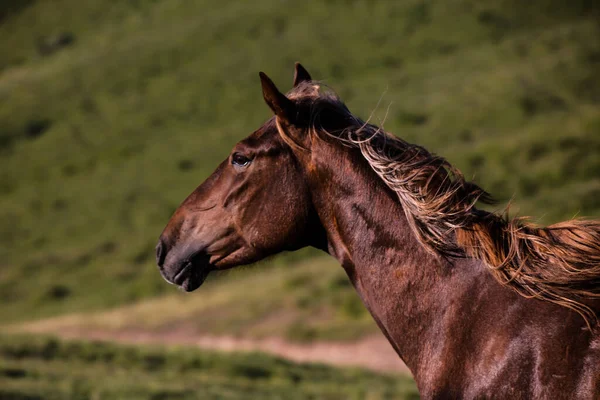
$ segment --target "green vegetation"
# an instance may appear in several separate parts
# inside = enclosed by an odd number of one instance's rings
[[[261,124],[270,115],[261,98],[257,71],[266,70],[283,89],[290,86],[293,62],[299,59],[318,78],[335,88],[355,113],[367,118],[382,98],[372,122],[385,118],[386,129],[446,156],[503,201],[514,197],[521,214],[535,215],[544,223],[574,216],[600,216],[600,31],[597,2],[588,0],[482,1],[478,0],[402,1],[339,0],[298,2],[275,0],[247,1],[169,0],[102,1],[98,0],[10,1],[0,5],[0,319],[5,323],[70,312],[112,307],[175,290],[160,279],[153,262],[155,240],[175,207],[227,154],[232,145]]]
[[[315,364],[297,364],[260,354],[231,355],[176,348],[142,348],[97,342],[63,342],[51,338],[29,337],[0,337],[0,398],[15,400],[53,399],[68,400],[91,399],[169,399],[374,399],[418,399],[415,385],[409,377],[386,376],[357,369],[337,369]]]
[[[286,268],[254,268],[234,272],[226,279],[214,279],[206,283],[195,296],[175,291],[171,294],[106,311],[79,313],[23,323],[10,327],[10,329],[59,334],[63,332],[79,332],[83,334],[99,332],[116,337],[123,333],[135,337],[135,333],[151,332],[158,333],[177,332],[179,336],[191,339],[204,335],[217,336],[221,335],[253,338],[280,337],[299,342],[321,339],[336,341],[351,341],[379,330],[359,299],[344,272],[333,259],[321,257]]]
[[[293,61],[301,61],[315,77],[334,88],[357,115],[384,123],[386,129],[443,155],[503,202],[513,199],[513,210],[544,224],[575,216],[600,216],[600,9],[594,0],[502,0],[390,1],[346,0],[308,1],[108,0],[7,0],[0,3],[0,319],[4,327],[11,325],[41,333],[73,329],[164,331],[175,328],[191,334],[228,334],[254,337],[279,336],[295,340],[356,338],[377,330],[336,262],[314,257],[315,251],[301,251],[254,268],[212,278],[194,295],[181,294],[161,280],[154,265],[154,244],[170,215],[187,194],[226,157],[231,147],[270,116],[262,101],[257,72],[263,69],[285,90],[291,85]],[[30,399],[345,398],[416,398],[416,389],[408,378],[383,376],[363,371],[294,364],[259,354],[223,355],[186,349],[138,348],[87,342],[63,342],[48,338],[1,336],[0,341],[0,399]]]

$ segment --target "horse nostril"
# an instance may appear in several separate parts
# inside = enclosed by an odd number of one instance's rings
[[[159,239],[159,241],[156,247],[156,260],[159,267],[162,267],[162,265],[166,256],[165,246],[163,241],[161,240],[163,239]]]

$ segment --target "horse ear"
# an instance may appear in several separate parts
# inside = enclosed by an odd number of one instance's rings
[[[270,78],[264,72],[259,72],[262,88],[264,100],[277,117],[289,122],[291,122],[295,112],[295,104],[280,92]]]
[[[295,65],[295,70],[293,83],[293,87],[294,87],[298,86],[301,82],[313,80],[312,79],[310,75],[306,69],[298,62],[296,62]]]

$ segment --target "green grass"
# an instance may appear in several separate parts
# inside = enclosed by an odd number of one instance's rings
[[[262,99],[256,72],[266,70],[284,90],[290,86],[293,62],[300,59],[313,75],[335,88],[355,113],[367,118],[382,98],[373,120],[384,119],[386,129],[445,156],[502,200],[513,199],[520,214],[531,214],[544,223],[574,216],[600,216],[600,33],[598,5],[591,0],[537,0],[525,3],[516,0],[378,1],[339,0],[299,2],[275,0],[256,1],[140,0],[127,2],[94,0],[12,1],[0,5],[0,318],[4,323],[116,306],[174,290],[159,278],[153,259],[154,243],[175,207],[228,153],[233,144],[259,126],[270,114]],[[311,274],[304,281],[319,279]]]
[[[335,341],[350,341],[379,332],[374,322],[362,304],[341,267],[333,259],[321,257],[308,260],[286,268],[253,268],[231,272],[226,279],[211,279],[192,295],[176,291],[171,294],[106,311],[82,312],[3,327],[10,330],[59,334],[65,332],[78,332],[83,335],[99,332],[115,337],[123,333],[135,337],[136,332],[151,332],[157,335],[175,332],[190,339],[204,335],[218,336],[222,335],[249,338],[280,337],[290,341],[303,342],[317,339]]]
[[[0,336],[0,399],[22,400],[53,399],[67,400],[72,399],[154,399],[359,399],[415,399],[419,398],[415,385],[409,377],[378,374],[358,369],[337,369],[316,364],[297,364],[258,353],[232,355],[178,348],[124,346],[100,342],[62,341],[44,337],[22,337]]]

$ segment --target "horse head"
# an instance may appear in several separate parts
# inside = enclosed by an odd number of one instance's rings
[[[226,269],[255,262],[275,253],[294,250],[307,246],[323,247],[324,233],[312,204],[304,167],[298,160],[296,147],[304,148],[307,144],[310,108],[303,96],[296,98],[282,94],[265,74],[260,72],[264,100],[275,115],[249,136],[235,145],[230,154],[207,179],[188,196],[174,213],[161,235],[156,250],[156,258],[162,276],[169,282],[177,285],[187,291],[195,290],[202,284],[210,271]],[[293,92],[316,90],[309,74],[300,64],[296,64]]]

